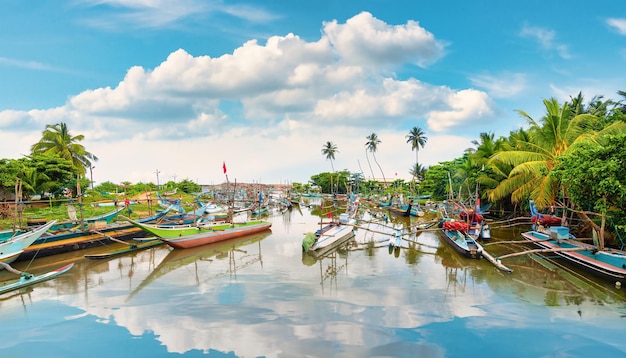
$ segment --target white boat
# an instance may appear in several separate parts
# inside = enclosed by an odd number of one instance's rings
[[[43,225],[35,228],[29,231],[22,232],[14,236],[5,238],[0,241],[0,261],[8,264],[16,260],[19,255],[28,247],[34,243],[38,239],[52,226],[57,223],[55,219]]]
[[[356,223],[356,216],[359,206],[359,200],[355,198],[352,203],[348,205],[348,209],[346,212],[339,215],[339,221],[331,223],[318,230],[315,234],[311,233],[307,234],[303,241],[303,250],[320,255],[336,246],[340,243],[345,241],[349,238],[354,236],[354,227]]]
[[[342,241],[348,237],[354,235],[354,222],[350,220],[346,214],[340,214],[340,223],[333,223],[322,229],[317,237],[317,239],[314,243],[309,249],[309,251],[314,251],[322,249],[330,246],[337,242]]]

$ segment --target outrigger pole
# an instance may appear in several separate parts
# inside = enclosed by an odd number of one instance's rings
[[[227,174],[227,170],[226,165],[224,160],[223,162],[223,171],[227,181],[227,195],[229,199],[231,202],[228,208],[228,212],[229,220],[232,225],[234,225],[234,220],[233,215],[234,217],[233,209],[235,197],[234,199],[235,192],[234,194],[234,187],[233,190],[232,199],[230,199],[230,184],[229,179]]]

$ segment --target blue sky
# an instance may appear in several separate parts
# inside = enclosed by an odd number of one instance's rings
[[[204,184],[223,183],[222,162],[226,162],[230,181],[272,183],[307,182],[311,175],[331,170],[331,163],[320,153],[324,143],[331,140],[338,148],[333,167],[380,178],[380,170],[365,149],[366,136],[375,131],[381,141],[375,156],[388,179],[410,178],[408,172],[416,157],[405,137],[412,126],[419,126],[429,139],[418,154],[420,163],[427,166],[459,157],[483,131],[502,136],[526,124],[515,110],[524,110],[537,119],[543,114],[543,99],[554,97],[562,102],[581,92],[588,100],[597,95],[618,100],[617,90],[626,90],[626,8],[621,0],[579,1],[416,1],[304,1],[98,0],[52,1],[4,1],[0,7],[0,137],[2,158],[18,158],[28,153],[47,125],[65,121],[73,135],[84,134],[83,145],[99,158],[93,171],[94,182],[150,182],[163,181],[188,179]]]

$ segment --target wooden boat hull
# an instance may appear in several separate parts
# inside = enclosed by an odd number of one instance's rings
[[[182,249],[191,248],[230,239],[256,233],[270,229],[272,223],[266,222],[256,222],[252,223],[235,224],[235,227],[231,227],[223,230],[211,230],[195,234],[182,236],[174,238],[162,238],[163,241],[170,246],[177,249]]]
[[[529,231],[522,233],[522,237],[528,241],[543,249],[554,250],[555,254],[571,263],[575,266],[585,271],[610,282],[615,282],[626,283],[626,254],[620,251],[597,251],[594,246],[569,240],[564,240],[550,239],[550,235],[536,231]],[[557,251],[560,249],[571,249],[573,248],[581,248],[581,251]]]
[[[40,275],[31,275],[23,276],[17,281],[0,287],[0,294],[1,294],[15,290],[54,278],[70,270],[74,266],[74,262],[64,266],[53,271],[48,272]]]
[[[349,225],[335,225],[322,231],[321,231],[317,240],[309,249],[309,251],[314,251],[323,249],[343,240],[354,235],[353,226]]]
[[[448,230],[442,229],[440,232],[441,237],[456,251],[465,256],[469,258],[477,259],[481,258],[481,252],[478,246],[472,237],[459,230]]]
[[[51,227],[55,225],[56,221],[52,221],[44,225],[22,233],[11,238],[7,239],[0,243],[0,262],[9,263],[14,261],[29,247],[34,243]]]
[[[227,228],[231,225],[223,222],[217,223],[207,223],[198,225],[190,224],[177,225],[173,224],[169,225],[156,225],[143,223],[121,216],[131,224],[152,235],[162,238],[172,239],[184,236],[188,236],[218,230],[222,230]]]
[[[387,209],[389,212],[397,216],[408,217],[410,216],[410,212],[407,211],[407,209],[405,209],[394,207],[389,206]]]
[[[146,237],[146,232],[130,224],[113,224],[97,230],[107,236],[91,231],[71,231],[49,235],[44,235],[37,240],[31,245],[19,256],[17,260],[29,259],[35,256],[40,257],[53,255],[108,244],[112,242],[108,237],[124,241],[139,237]]]
[[[322,247],[315,249],[310,249],[306,252],[316,258],[320,258],[336,250],[344,244],[351,240],[355,236],[354,231],[351,231],[345,235]]]

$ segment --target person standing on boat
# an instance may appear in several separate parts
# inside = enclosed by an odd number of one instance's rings
[[[414,202],[415,201],[411,200],[410,201],[407,208],[406,213],[407,216],[410,216],[411,210]]]
[[[130,201],[127,196],[124,201],[124,205],[127,211],[128,216],[130,216],[132,213],[133,212],[130,206]]]

